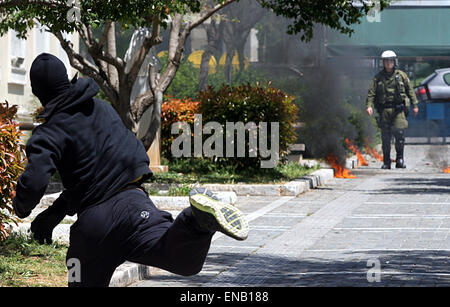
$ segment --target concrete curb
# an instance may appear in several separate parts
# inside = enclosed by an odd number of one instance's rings
[[[201,185],[213,191],[231,191],[240,196],[244,196],[248,195],[255,196],[297,196],[309,190],[317,187],[317,186],[325,184],[334,178],[334,169],[321,169],[308,175],[283,184],[209,184]]]

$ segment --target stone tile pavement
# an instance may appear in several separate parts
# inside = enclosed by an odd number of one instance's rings
[[[435,145],[411,145],[406,147],[405,155],[408,168],[404,170],[381,170],[378,162],[371,162],[369,166],[353,170],[358,179],[336,179],[334,183],[310,191],[298,197],[238,197],[239,206],[251,219],[251,230],[247,241],[239,242],[220,235],[215,237],[202,272],[193,277],[181,277],[163,271],[133,285],[138,287],[159,286],[218,286],[222,287],[271,286],[450,286],[450,174],[445,174],[427,158],[429,153],[436,149]]]

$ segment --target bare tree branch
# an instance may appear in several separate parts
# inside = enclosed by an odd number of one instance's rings
[[[152,19],[152,33],[144,39],[144,41],[134,61],[128,74],[128,82],[132,87],[137,77],[143,63],[146,57],[150,50],[150,48],[162,42],[162,38],[160,36],[161,29],[160,24],[160,16],[157,16]]]
[[[179,48],[180,44],[180,39],[179,37],[181,29],[181,26],[183,15],[179,14],[175,14],[172,19],[171,31],[170,32],[168,51],[168,58],[169,62],[173,60],[175,57],[176,50]]]
[[[109,31],[112,25],[113,24],[111,20],[107,20],[101,37],[100,38],[98,42],[98,46],[100,47],[101,50],[103,48],[108,36]]]
[[[157,92],[155,97],[153,97],[153,109],[152,116],[150,122],[151,123],[145,135],[141,140],[143,143],[145,148],[150,148],[155,138],[157,133],[161,126],[161,110],[163,98],[163,93],[161,92]]]
[[[88,61],[82,56],[74,51],[72,43],[64,39],[64,38],[61,32],[53,32],[59,41],[62,47],[67,54],[70,62],[72,66],[85,75],[90,77],[95,80],[105,93],[107,95],[110,97],[116,97],[117,101],[118,94],[110,85],[108,82],[108,79],[104,71],[102,71],[97,67],[92,64]]]
[[[92,26],[88,24],[87,26],[84,24],[82,24],[82,28],[85,36],[86,41],[87,41],[90,43],[86,46],[90,47],[94,45],[95,44],[95,40],[93,32]]]
[[[209,18],[215,13],[230,4],[236,1],[237,0],[227,0],[222,3],[217,5],[204,13],[205,14],[201,16],[196,20],[190,23],[185,30],[185,33],[187,30],[187,35],[189,35],[189,34],[192,30],[193,29],[201,24]]]
[[[154,104],[154,97],[153,92],[150,90],[143,94],[138,96],[133,103],[130,110],[133,118],[136,123],[140,121],[143,115],[147,110],[150,106]]]
[[[93,45],[95,43],[92,39],[92,34],[93,36],[92,29],[89,27],[91,26],[87,27],[83,24],[82,26],[77,28],[81,39],[89,51],[90,52],[92,52],[94,48]],[[113,88],[106,73],[107,71],[107,64],[103,61],[101,61],[98,57],[94,56],[92,58],[98,69],[98,74],[107,82],[109,87]]]
[[[131,106],[131,111],[133,119],[137,122],[139,122],[144,114],[150,106],[154,104],[154,97],[156,97],[156,91],[158,79],[158,74],[155,70],[155,66],[150,62],[148,69],[148,82],[150,86],[150,90],[138,96],[134,101]]]
[[[116,67],[118,71],[122,71],[124,69],[124,65],[123,60],[117,57],[112,55],[108,52],[102,50],[106,41],[107,35],[112,23],[113,22],[109,21],[106,26],[101,38],[98,42],[94,37],[93,31],[91,26],[89,25],[86,27],[83,23],[81,27],[77,27],[78,32],[80,35],[88,50],[94,59],[97,58],[107,63]],[[96,61],[96,65],[100,65],[104,71],[108,71],[105,63],[98,64]]]

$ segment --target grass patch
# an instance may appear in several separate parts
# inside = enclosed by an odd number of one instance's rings
[[[188,196],[191,189],[190,185],[184,184],[182,186],[176,187],[170,187],[168,191],[168,196]]]
[[[65,264],[65,260],[68,246],[60,243],[56,243],[41,245],[36,241],[23,235],[14,234],[9,237],[0,243],[0,287],[21,287],[25,286],[30,287],[67,287],[67,269]]]
[[[270,169],[251,169],[237,170],[234,166],[219,167],[210,161],[205,159],[195,158],[188,158],[184,159],[179,159],[169,164],[169,172],[165,173],[155,173],[151,182],[162,183],[176,183],[181,184],[204,183],[221,183],[225,184],[246,183],[258,183],[262,184],[279,183],[287,182],[294,179],[307,175],[320,168],[320,166],[311,168],[299,165],[298,163],[290,163],[280,164],[274,168]],[[180,191],[174,191],[174,193],[185,193],[188,187],[184,186]]]

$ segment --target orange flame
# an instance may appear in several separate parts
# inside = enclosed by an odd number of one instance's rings
[[[369,145],[366,145],[366,149],[365,147],[367,153],[379,161],[383,162],[383,156],[379,154],[376,150],[369,147]]]
[[[367,153],[379,161],[382,162],[384,161],[383,156],[384,155],[379,154],[376,150],[371,148],[369,145],[371,142],[369,137],[367,137],[366,140],[366,146],[365,148]],[[396,162],[395,159],[391,159],[391,162]]]
[[[448,167],[444,169],[444,173],[446,173],[450,174],[450,167]]]
[[[356,178],[350,171],[339,164],[335,155],[333,154],[331,154],[327,156],[327,160],[333,168],[335,172],[334,177],[337,178],[348,178],[352,179]]]
[[[364,166],[368,166],[368,164],[367,162],[361,153],[355,145],[352,144],[350,140],[346,138],[345,141],[348,147],[355,153],[360,164],[360,165]]]

